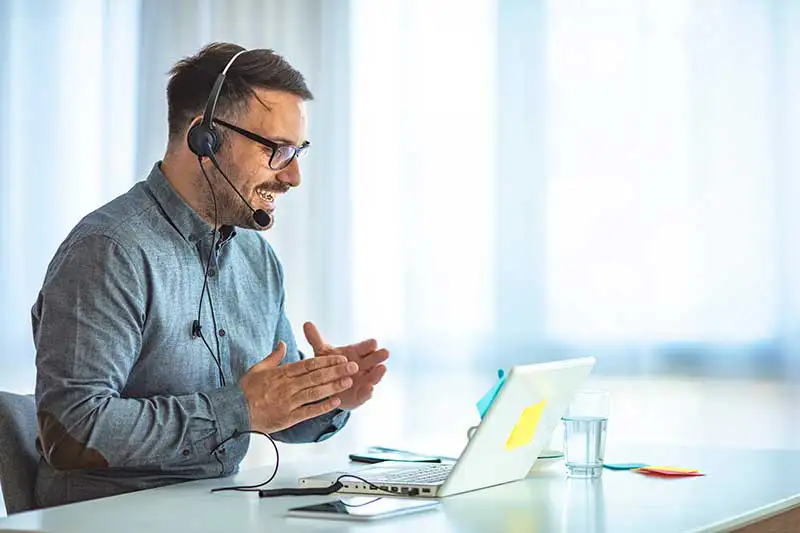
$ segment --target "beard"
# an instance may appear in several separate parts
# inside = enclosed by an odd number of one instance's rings
[[[252,229],[257,227],[250,210],[227,182],[223,176],[214,165],[209,165],[206,169],[208,181],[201,171],[197,187],[204,192],[201,207],[201,215],[208,221],[216,222],[217,227],[226,225]],[[239,181],[240,175],[237,168],[224,157],[218,155],[217,160],[233,185],[247,198],[241,188]]]
[[[252,211],[231,187],[220,172],[212,165],[207,171],[213,190],[213,194],[208,190],[209,184],[201,173],[200,177],[202,190],[207,192],[203,201],[203,215],[207,220],[216,221],[218,226],[228,225],[247,229],[262,230],[266,229],[255,222]],[[225,157],[217,157],[219,163],[225,173],[236,188],[252,206],[251,191],[245,190],[242,184],[247,173],[238,171],[236,166]],[[277,181],[269,181],[259,185],[254,189],[269,192],[286,193],[291,186]],[[255,210],[260,207],[254,206]]]

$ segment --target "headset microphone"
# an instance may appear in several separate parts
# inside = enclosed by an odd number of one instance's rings
[[[267,227],[271,225],[272,221],[272,216],[262,209],[258,209],[253,212],[253,217],[256,223],[257,223],[263,227]]]

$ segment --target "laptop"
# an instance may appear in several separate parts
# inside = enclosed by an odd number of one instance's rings
[[[407,496],[438,498],[520,480],[526,476],[549,441],[561,417],[566,411],[575,392],[582,386],[596,363],[595,357],[588,357],[517,366],[511,369],[504,384],[482,419],[477,429],[458,458],[454,463],[409,463],[388,461],[345,471],[337,471],[299,478],[300,486],[306,488],[328,488],[339,479],[344,486],[337,492],[379,495],[389,492]],[[358,476],[368,483],[342,475]]]

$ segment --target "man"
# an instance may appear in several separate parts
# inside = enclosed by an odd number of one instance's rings
[[[233,474],[248,448],[249,432],[264,432],[284,442],[311,442],[326,439],[343,427],[351,411],[370,399],[374,386],[383,378],[388,352],[371,340],[336,348],[325,343],[314,325],[306,322],[303,329],[316,357],[304,358],[299,352],[284,307],[283,270],[271,247],[256,232],[263,229],[233,187],[255,208],[272,214],[281,194],[300,184],[299,154],[307,149],[305,101],[313,98],[301,74],[271,50],[252,50],[240,55],[230,67],[215,111],[216,127],[223,140],[215,158],[232,183],[228,184],[206,156],[200,159],[186,145],[189,127],[200,122],[212,85],[229,60],[243,48],[230,44],[213,44],[174,65],[167,90],[169,138],[166,154],[143,183],[84,218],[62,243],[51,262],[32,313],[37,368],[36,391],[40,459],[36,487],[38,504],[51,506],[199,478]]]

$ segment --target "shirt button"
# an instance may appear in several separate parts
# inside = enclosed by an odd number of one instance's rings
[[[190,454],[191,453],[189,449],[185,449],[182,452],[182,454],[184,457],[188,457]]]
[[[212,267],[210,270],[209,268],[208,275],[210,277],[214,277],[215,275],[215,271]]]
[[[218,452],[219,454],[224,455],[226,451],[227,450],[223,447],[218,450]]]
[[[220,337],[224,337],[226,334],[225,330],[224,329],[220,329],[219,332],[218,331]]]

